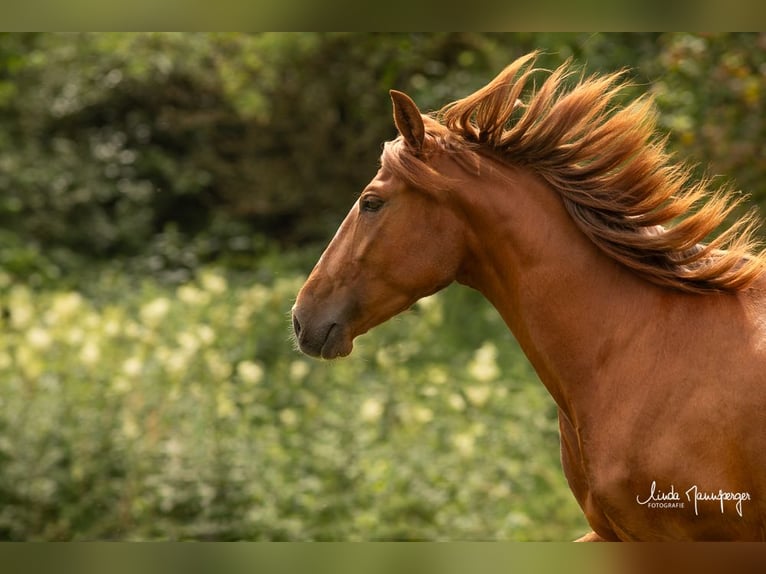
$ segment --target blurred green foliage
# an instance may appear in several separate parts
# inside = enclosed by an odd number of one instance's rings
[[[554,405],[528,366],[497,314],[472,291],[456,288],[420,302],[412,312],[360,339],[353,359],[335,363],[311,361],[296,353],[288,337],[286,316],[304,277],[281,271],[282,263],[273,260],[246,276],[206,267],[195,281],[173,287],[147,279],[132,284],[122,272],[104,272],[87,297],[75,291],[35,292],[0,275],[0,301],[5,313],[0,363],[0,538],[15,540],[150,539],[261,540],[572,539],[586,527],[559,467]]]
[[[649,90],[656,96],[660,122],[678,155],[733,180],[761,206],[765,201],[766,34],[491,34],[469,33],[407,34],[0,34],[0,414],[0,538],[13,540],[156,539],[358,540],[363,539],[572,539],[587,528],[560,470],[555,407],[496,313],[476,293],[453,287],[360,339],[353,357],[336,363],[310,361],[294,350],[289,334],[288,311],[301,282],[360,189],[374,175],[382,141],[393,137],[388,88],[405,89],[427,111],[471,92],[520,54],[542,48],[541,65],[552,68],[571,56],[589,73],[630,67],[636,94]]]
[[[701,35],[677,34],[660,37],[661,52],[652,64],[652,76],[658,78],[651,87],[661,110],[660,125],[669,131],[679,155],[699,163],[710,174],[721,175],[735,183],[737,188],[751,195],[753,202],[766,214],[766,81],[766,34]]]
[[[0,263],[13,272],[56,279],[72,267],[78,257],[109,259],[132,257],[141,271],[191,270],[197,263],[260,251],[264,235],[286,246],[327,239],[356,194],[375,171],[381,142],[394,136],[387,91],[391,86],[410,92],[425,110],[436,108],[479,87],[514,58],[536,47],[545,51],[541,64],[552,68],[571,56],[590,73],[632,67],[638,91],[649,90],[657,94],[661,125],[669,130],[678,153],[733,179],[761,204],[766,196],[764,147],[765,34],[536,34],[424,33],[420,34],[278,33],[238,34],[114,33],[110,34],[0,34],[0,225],[3,230]]]

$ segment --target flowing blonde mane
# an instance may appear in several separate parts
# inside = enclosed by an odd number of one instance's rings
[[[724,186],[712,191],[710,179],[693,180],[690,167],[673,162],[665,147],[665,139],[657,137],[652,97],[642,96],[623,106],[617,101],[628,85],[622,72],[572,80],[575,72],[569,61],[548,75],[538,89],[528,89],[531,79],[543,70],[534,67],[536,52],[517,59],[484,88],[439,110],[426,122],[427,136],[426,145],[493,153],[507,163],[527,167],[541,176],[562,196],[565,207],[577,226],[604,252],[652,282],[688,292],[740,291],[751,285],[766,268],[766,255],[756,250],[757,215],[753,212],[725,226],[725,222],[743,199]],[[419,156],[398,141],[384,149],[383,161],[415,184],[439,183],[438,175],[427,164],[428,147]],[[713,231],[727,227],[710,241],[703,243]]]

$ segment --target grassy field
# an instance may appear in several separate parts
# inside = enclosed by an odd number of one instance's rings
[[[238,540],[570,540],[587,528],[560,470],[555,406],[494,310],[474,292],[456,286],[417,304],[413,310],[359,339],[351,357],[337,362],[316,362],[297,353],[290,337],[288,312],[304,277],[298,272],[267,264],[244,275],[207,267],[191,282],[175,286],[105,270],[79,290],[31,289],[0,274],[3,335],[0,339],[0,538],[14,540]]]

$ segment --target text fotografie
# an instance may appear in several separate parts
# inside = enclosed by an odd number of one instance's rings
[[[738,516],[743,517],[743,502],[752,500],[749,492],[731,492],[720,489],[716,492],[700,491],[697,485],[693,485],[684,492],[687,502],[693,502],[695,515],[699,515],[699,502],[706,502],[711,501],[720,503],[720,511],[723,515],[725,508],[725,502],[732,501]],[[671,485],[669,490],[665,491],[658,489],[655,481],[653,480],[648,497],[642,499],[640,495],[636,496],[636,503],[652,508],[665,509],[684,508],[685,504],[679,492]]]

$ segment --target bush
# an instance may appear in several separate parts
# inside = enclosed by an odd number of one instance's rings
[[[450,69],[457,75],[485,67],[484,46],[479,35],[229,34],[44,34],[4,36],[0,48],[5,74],[0,75],[0,113],[5,127],[1,130],[0,221],[18,233],[41,244],[61,246],[92,256],[107,257],[143,252],[170,223],[187,238],[224,228],[213,224],[223,215],[227,220],[251,222],[263,234],[294,242],[323,237],[374,170],[383,140],[393,136],[387,90],[415,74],[441,77]]]
[[[193,281],[174,287],[148,280],[130,281],[120,273],[104,273],[85,295],[75,291],[35,291],[2,277],[1,303],[5,314],[4,336],[0,345],[0,538],[11,540],[159,539],[252,540],[571,539],[586,527],[560,470],[555,408],[495,312],[468,290],[455,288],[419,303],[410,313],[361,338],[353,357],[333,363],[306,360],[291,345],[287,314],[302,277],[269,265],[254,273],[262,279],[252,285],[241,276],[208,267]]]
[[[18,236],[22,252],[39,251],[64,274],[74,262],[71,253],[102,260],[130,256],[165,258],[164,239],[175,234],[195,262],[211,261],[234,250],[238,256],[253,234],[289,247],[327,239],[351,202],[376,169],[381,143],[395,135],[387,93],[392,86],[410,92],[425,111],[435,109],[478,88],[518,55],[533,49],[543,49],[540,65],[552,69],[570,55],[591,74],[631,66],[637,94],[649,88],[659,97],[661,124],[673,133],[673,146],[685,155],[733,179],[762,203],[766,166],[758,154],[763,137],[764,34],[490,34],[468,33],[406,34],[332,34],[326,33],[240,34],[5,34],[0,39],[0,226]]]

